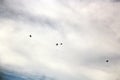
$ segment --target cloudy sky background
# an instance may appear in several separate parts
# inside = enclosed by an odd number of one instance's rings
[[[120,70],[120,13],[120,4],[119,0],[67,0],[69,1],[61,0],[0,0],[0,73],[0,77],[4,80],[119,80]],[[63,43],[63,45],[56,46],[56,43]],[[109,61],[108,63],[104,62],[108,59]],[[29,37],[30,33],[32,36],[31,38]]]

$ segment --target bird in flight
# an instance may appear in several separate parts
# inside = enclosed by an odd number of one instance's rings
[[[56,46],[58,46],[58,43],[56,43]]]
[[[32,37],[32,35],[29,35],[29,37]]]
[[[63,45],[63,43],[59,44],[62,45]]]
[[[109,62],[109,60],[106,60],[106,62]]]

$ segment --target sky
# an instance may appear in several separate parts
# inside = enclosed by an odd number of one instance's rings
[[[119,80],[120,70],[120,25],[120,1],[118,0],[61,0],[0,0],[0,76],[1,80]],[[55,44],[58,43],[58,46]],[[108,62],[105,61],[108,60]]]

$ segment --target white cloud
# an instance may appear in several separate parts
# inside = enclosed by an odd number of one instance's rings
[[[119,12],[119,3],[107,2],[99,2],[95,1],[87,2],[83,2],[71,0],[73,2],[68,1],[64,2],[56,0],[46,1],[48,0],[25,0],[21,1],[15,0],[10,1],[6,0],[4,4],[8,4],[9,9],[16,13],[20,13],[15,15],[8,11],[7,11],[10,16],[14,16],[14,18],[3,16],[0,19],[0,55],[1,63],[4,68],[9,68],[8,66],[14,67],[15,71],[19,69],[20,72],[27,72],[31,74],[35,74],[39,73],[51,76],[57,80],[81,80],[79,79],[86,80],[111,80],[118,77],[119,71],[118,65],[119,60],[120,50],[119,51],[120,46],[119,39],[119,21],[120,17]],[[107,64],[105,61],[107,57],[111,61]],[[62,41],[63,45],[56,46],[55,43],[61,43]],[[29,37],[30,33],[32,36],[31,38]],[[116,59],[113,58],[117,55]],[[117,66],[118,70],[115,70]],[[49,21],[53,21],[51,22],[48,24]],[[20,18],[17,16],[21,16]],[[115,62],[117,63],[112,63]]]

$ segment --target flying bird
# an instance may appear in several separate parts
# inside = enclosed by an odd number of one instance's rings
[[[106,60],[106,62],[109,62],[109,60]]]
[[[58,46],[58,43],[56,43],[56,46]]]
[[[32,37],[32,35],[29,35],[29,37]]]

